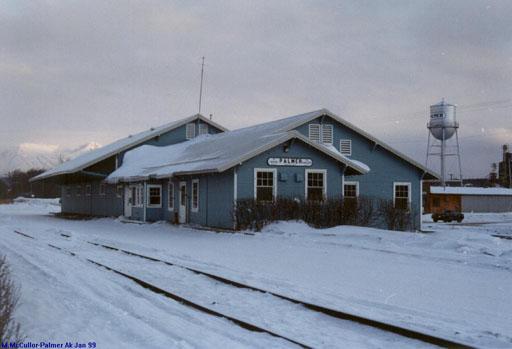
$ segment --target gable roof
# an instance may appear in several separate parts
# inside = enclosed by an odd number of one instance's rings
[[[353,124],[324,108],[306,113],[296,115],[254,126],[252,127],[259,127],[275,131],[288,131],[294,129],[299,126],[310,121],[322,116],[328,116],[341,124],[359,134],[377,145],[399,157],[420,170],[424,172],[424,179],[440,179],[439,175],[403,153],[395,149],[389,145],[366,132]]]
[[[197,114],[165,124],[159,127],[153,128],[118,140],[105,146],[99,148],[86,153],[71,160],[65,162],[41,174],[30,179],[30,181],[36,181],[59,175],[68,174],[80,171],[99,162],[126,150],[137,146],[155,137],[159,136],[190,122],[197,120],[207,123],[223,131],[227,131],[227,129],[220,125],[199,114]]]
[[[110,182],[127,181],[136,181],[151,178],[165,178],[179,175],[218,172],[222,172],[248,160],[278,145],[293,139],[303,142],[348,167],[348,172],[352,174],[365,174],[370,170],[367,166],[357,161],[345,157],[334,148],[330,148],[311,141],[297,131],[270,132],[265,128],[256,126],[213,135],[203,135],[189,141],[162,147],[143,145],[126,153],[124,158],[123,165],[108,176],[106,180]]]

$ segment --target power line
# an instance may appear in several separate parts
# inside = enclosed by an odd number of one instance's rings
[[[473,113],[486,110],[493,109],[504,109],[512,107],[512,99],[501,99],[503,100],[498,100],[481,102],[473,104],[463,105],[458,105],[457,108],[459,110],[463,110],[467,113]],[[425,118],[428,113],[427,109],[423,111],[417,111],[405,114],[398,114],[394,116],[389,116],[379,122],[388,123],[397,123],[414,121],[415,122],[421,118]],[[375,119],[379,117],[373,116],[367,118],[371,119]]]
[[[467,139],[483,137],[491,136],[496,135],[501,135],[505,134],[506,135],[507,133],[503,131],[499,131],[501,132],[484,132],[480,134],[469,135],[467,136],[459,137],[459,139]],[[407,143],[424,143],[424,140],[416,139],[414,140],[402,140],[392,141],[392,143],[400,144]],[[511,128],[511,132],[512,134],[512,130]]]

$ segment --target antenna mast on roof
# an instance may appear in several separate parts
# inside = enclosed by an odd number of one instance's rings
[[[204,62],[205,58],[203,55],[202,59],[201,76],[200,88],[199,101],[199,114],[201,113],[202,99],[203,84],[204,70]]]

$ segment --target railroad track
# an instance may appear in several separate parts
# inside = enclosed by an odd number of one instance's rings
[[[301,305],[307,309],[338,319],[345,320],[368,326],[387,332],[441,347],[450,348],[474,348],[470,344],[440,337],[395,325],[371,319],[296,299],[274,292],[242,283],[208,272],[149,256],[144,255],[131,251],[113,246],[84,240],[89,244],[111,251],[116,251],[132,256],[155,262],[162,263],[169,266],[177,267],[228,285],[253,291],[264,293],[295,304]],[[289,342],[304,348],[311,348],[311,346],[283,335],[248,322],[201,305],[174,293],[147,282],[141,279],[91,259],[86,258],[87,261],[98,266],[106,269],[135,282],[141,286],[154,292],[165,296],[202,312],[229,320],[241,327],[251,331],[262,332]],[[64,248],[47,243],[48,246],[65,252],[73,256],[77,256],[77,254]],[[36,239],[25,233],[18,231],[14,232],[27,238]],[[64,234],[59,234],[64,238],[70,238],[71,236]]]

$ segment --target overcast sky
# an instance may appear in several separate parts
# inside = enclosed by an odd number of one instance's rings
[[[458,112],[464,171],[469,177],[488,174],[490,163],[501,158],[501,143],[512,142],[512,1],[268,1],[178,1],[37,1],[1,0],[0,8],[0,147],[30,142],[73,146],[92,141],[104,144],[129,134],[197,113],[201,56],[206,56],[205,93],[203,115],[213,114],[214,120],[231,129],[325,107],[424,163],[426,153],[428,106],[443,98],[459,106]]]

